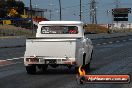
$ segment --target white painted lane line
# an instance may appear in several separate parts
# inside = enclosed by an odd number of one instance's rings
[[[98,44],[96,45],[100,45],[102,44]]]
[[[7,61],[5,60],[0,60],[0,62]]]
[[[23,57],[18,57],[21,58],[25,58]]]
[[[115,42],[118,43],[122,41],[125,42],[128,40],[132,40],[131,38],[130,38],[126,40],[123,40],[119,41],[119,40],[112,42],[112,41],[105,43],[101,43],[95,45],[102,45],[111,44]],[[23,58],[25,57],[20,57]]]
[[[124,42],[128,40],[123,40]]]
[[[11,61],[9,60],[13,61],[11,60],[17,60],[22,58],[13,58],[11,59],[5,59]]]
[[[127,40],[132,40],[131,38]]]
[[[6,59],[7,60],[12,61],[13,60],[17,60],[25,58],[23,57],[18,57],[18,58]]]
[[[108,43],[103,43],[101,44],[106,45]]]
[[[24,63],[21,61],[20,62],[16,61],[18,62],[12,60],[19,60],[25,58],[23,57],[17,57],[19,58],[14,58],[10,59],[0,60],[0,66],[5,66],[12,65],[20,63]]]
[[[114,42],[109,42],[107,43],[112,44]]]
[[[116,43],[119,43],[121,41],[116,41]]]

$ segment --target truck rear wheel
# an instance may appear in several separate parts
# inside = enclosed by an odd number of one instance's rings
[[[35,74],[36,72],[36,66],[34,65],[30,65],[32,66],[26,66],[27,75],[28,74]]]
[[[42,71],[45,72],[47,71],[48,65],[42,65]]]
[[[83,66],[83,69],[87,72],[91,71],[90,70],[90,65],[92,58],[93,52],[92,50],[91,57],[89,63],[86,63],[85,65],[85,57],[83,57],[83,63],[84,61],[82,68]],[[85,54],[85,56],[86,56],[86,55]]]
[[[77,65],[75,68],[75,74],[79,74],[79,70],[78,72],[79,67]]]
[[[83,67],[86,72],[89,72],[90,70],[90,61],[89,63],[84,65]]]

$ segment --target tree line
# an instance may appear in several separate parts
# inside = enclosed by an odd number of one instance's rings
[[[23,2],[22,1],[10,0],[0,0],[0,18],[13,17],[21,17],[21,14],[25,13],[24,12],[24,8],[25,6]]]

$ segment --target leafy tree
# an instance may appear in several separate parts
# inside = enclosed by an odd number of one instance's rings
[[[2,18],[7,17],[10,13],[12,9],[14,9],[19,13],[16,15],[13,16],[15,17],[20,17],[20,14],[23,14],[24,6],[25,6],[23,2],[22,1],[8,0],[0,0],[0,12],[3,12],[1,13],[0,14],[0,18]],[[12,13],[11,12],[11,14],[12,14]]]
[[[7,13],[6,15],[7,12],[7,8],[6,5],[5,0],[1,0],[0,3],[0,18],[6,17]]]
[[[18,11],[19,14],[23,14],[24,8],[25,6],[23,2],[21,1],[16,1],[16,7],[18,7],[17,11]]]

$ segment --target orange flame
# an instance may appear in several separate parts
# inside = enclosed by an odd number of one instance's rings
[[[84,76],[86,73],[84,69],[83,69],[81,65],[78,70],[79,71],[79,75],[82,76]]]

